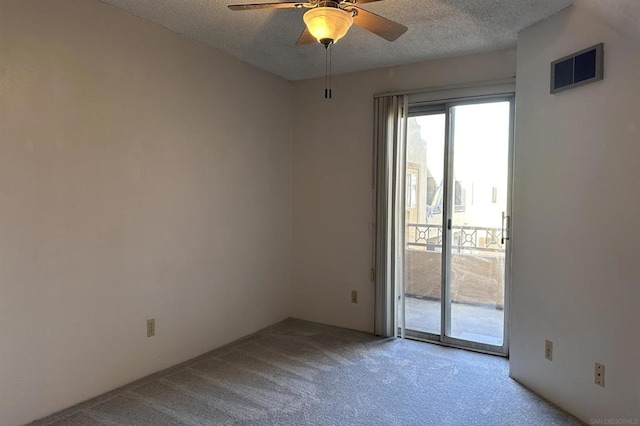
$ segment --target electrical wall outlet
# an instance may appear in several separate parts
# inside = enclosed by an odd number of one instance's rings
[[[155,319],[147,319],[147,337],[151,337],[155,335]]]
[[[553,357],[553,342],[548,340],[545,340],[545,358],[551,361],[552,361]]]
[[[595,365],[595,384],[600,385],[598,386],[604,387],[605,385],[605,366],[602,364],[596,362]]]
[[[357,304],[358,302],[358,292],[356,290],[352,290],[351,293],[351,303]]]

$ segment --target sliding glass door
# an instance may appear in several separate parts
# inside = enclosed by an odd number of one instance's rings
[[[513,98],[504,96],[440,104],[408,107],[406,142],[404,214],[404,275],[398,312],[403,335],[496,353],[507,354],[506,327],[509,252],[508,232],[510,213],[510,174],[513,121]]]
[[[443,250],[442,214],[443,184],[445,180],[445,143],[446,115],[443,108],[439,107],[424,111],[418,116],[410,117],[407,124],[406,177],[405,212],[406,240],[405,256],[404,297],[405,330],[440,335],[442,326],[442,274]]]

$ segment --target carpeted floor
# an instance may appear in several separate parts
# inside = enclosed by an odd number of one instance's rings
[[[323,425],[582,425],[579,421],[508,378],[508,361],[502,358],[401,339],[380,339],[368,334],[293,319],[289,319],[243,339],[194,359],[33,423],[37,425],[128,425]]]

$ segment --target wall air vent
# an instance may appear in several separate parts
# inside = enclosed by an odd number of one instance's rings
[[[553,94],[568,89],[576,87],[603,79],[603,43],[598,44],[557,60],[551,62],[551,78],[550,93]]]

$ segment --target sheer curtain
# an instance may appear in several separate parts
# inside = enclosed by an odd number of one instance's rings
[[[405,157],[404,152],[406,133],[406,114],[408,97],[403,95],[378,96],[375,101],[374,155],[374,202],[375,244],[375,302],[374,331],[377,336],[390,337],[397,335],[398,325],[403,331],[404,313],[397,308],[403,309],[404,303],[398,304],[398,296],[403,297],[403,271],[404,217],[394,217],[399,212],[404,212],[404,183],[405,177],[403,173]]]

